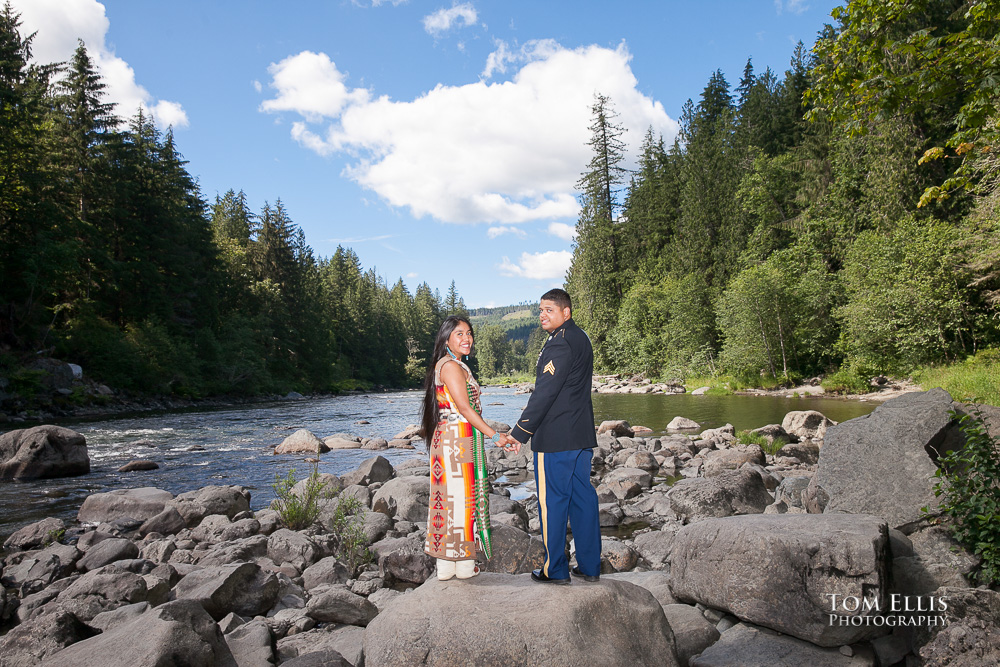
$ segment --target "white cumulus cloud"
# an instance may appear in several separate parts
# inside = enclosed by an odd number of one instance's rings
[[[407,208],[415,218],[428,217],[447,222],[510,225],[532,221],[570,219],[578,214],[575,184],[590,158],[589,129],[595,93],[611,98],[623,127],[630,160],[639,154],[640,142],[649,126],[670,143],[679,128],[660,103],[642,94],[629,65],[631,57],[624,43],[615,49],[593,46],[567,49],[551,41],[533,43],[495,61],[520,66],[508,81],[480,81],[459,85],[438,85],[414,99],[399,101],[358,88],[350,88],[344,75],[326,55],[304,52],[287,58],[269,69],[277,96],[261,104],[262,111],[298,114],[290,132],[296,142],[321,155],[343,154],[351,161],[342,173],[395,207]]]
[[[370,97],[365,89],[348,90],[344,82],[344,76],[326,54],[305,51],[269,66],[268,70],[272,77],[271,87],[278,91],[277,97],[264,101],[260,108],[266,112],[295,111],[311,122],[318,122],[324,117],[336,117],[350,104],[365,104]]]
[[[523,239],[527,235],[524,230],[517,227],[509,226],[492,226],[487,229],[487,234],[488,238],[493,239],[505,234],[511,234]]]
[[[455,4],[450,8],[442,8],[427,16],[423,20],[424,30],[433,36],[438,36],[457,26],[470,26],[476,23],[478,16],[474,7],[469,3]]]
[[[576,230],[574,226],[563,223],[553,222],[548,225],[547,230],[549,234],[570,242],[576,236]]]
[[[511,262],[509,258],[505,256],[499,268],[501,272],[508,276],[515,276],[538,280],[562,280],[570,266],[573,254],[569,251],[548,251],[540,253],[522,253],[517,264]]]
[[[105,101],[116,104],[116,114],[124,120],[135,114],[140,105],[150,111],[160,127],[183,127],[190,123],[181,103],[158,99],[136,81],[136,74],[128,63],[116,55],[107,42],[107,35],[110,25],[104,5],[96,0],[12,0],[13,10],[21,15],[22,25],[20,29],[22,36],[37,33],[32,44],[32,60],[38,63],[64,62],[71,59],[78,45],[78,38],[83,40],[94,65],[107,87]]]

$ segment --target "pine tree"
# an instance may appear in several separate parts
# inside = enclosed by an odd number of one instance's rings
[[[52,68],[30,66],[32,34],[22,38],[20,17],[7,2],[0,13],[0,341],[13,343],[18,348],[37,344],[35,325],[48,320],[43,299],[50,289],[52,269],[59,266],[56,260],[62,256],[58,220],[51,209],[51,192],[47,187],[45,176],[44,133],[45,97]]]
[[[602,95],[597,95],[592,110],[591,138],[588,143],[593,153],[588,166],[577,185],[580,190],[581,212],[576,228],[577,233],[572,263],[566,284],[575,304],[574,316],[588,332],[595,343],[598,366],[604,363],[601,353],[603,343],[615,319],[614,315],[623,296],[623,281],[621,272],[616,214],[619,207],[618,197],[626,171],[622,165],[624,158],[623,128],[616,123],[617,116],[610,99]]]

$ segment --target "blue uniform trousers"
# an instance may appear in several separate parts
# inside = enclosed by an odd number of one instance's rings
[[[595,576],[600,574],[601,541],[597,494],[590,481],[591,464],[593,453],[591,449],[555,452],[534,452],[535,476],[538,494],[541,529],[546,552],[546,559],[542,569],[543,574],[554,579],[570,578],[565,546],[568,518],[575,542],[577,564],[582,574]]]

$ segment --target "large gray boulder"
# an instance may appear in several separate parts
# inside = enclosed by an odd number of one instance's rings
[[[666,604],[664,608],[664,612],[674,633],[677,649],[677,654],[681,664],[687,665],[692,657],[699,654],[718,640],[720,636],[720,632],[696,607],[684,604]]]
[[[361,626],[366,626],[374,619],[379,612],[377,607],[365,598],[354,593],[343,584],[335,584],[313,593],[306,606],[307,614],[318,622],[337,623]]]
[[[601,580],[609,580],[624,581],[648,590],[663,607],[677,603],[670,588],[670,575],[661,571],[649,571],[645,572],[633,571],[607,574],[601,576]]]
[[[363,664],[374,664],[364,658],[362,647],[362,638],[367,630],[360,626],[338,626],[327,623],[324,627],[288,636],[277,642],[278,657],[281,664],[293,664],[294,659],[323,653],[334,654],[331,661],[294,663],[326,667],[335,667],[339,664],[344,664],[357,666]],[[340,656],[344,663],[338,663],[335,656]]]
[[[739,623],[722,634],[720,640],[707,648],[700,655],[694,656],[688,664],[692,667],[745,667],[749,665],[798,667],[805,664],[811,667],[870,667],[876,663],[869,649],[863,653],[851,651],[851,655],[845,655],[835,648],[822,648],[792,637],[780,635],[772,631],[743,623]]]
[[[426,477],[416,476],[402,476],[388,481],[376,492],[372,500],[372,509],[382,513],[398,521],[427,522],[430,493],[430,482]]]
[[[644,589],[621,581],[603,580],[598,584],[557,587],[538,585],[527,574],[515,576],[484,573],[472,579],[443,581],[433,578],[412,592],[399,597],[369,624],[364,636],[365,665],[512,665],[545,664],[586,665],[598,662],[607,667],[648,664],[652,655],[657,665],[678,665],[672,632],[660,604]],[[469,622],[455,623],[456,617]]]
[[[84,436],[68,428],[50,425],[44,425],[26,429],[15,430],[0,435],[0,479],[31,479],[64,477],[82,475],[90,472],[90,460]]]
[[[283,528],[276,531],[268,537],[267,546],[267,556],[275,563],[279,565],[286,563],[292,565],[297,571],[301,572],[311,565],[319,561],[324,555],[322,549],[311,539],[302,533]]]
[[[991,590],[944,587],[934,592],[932,597],[936,600],[945,599],[949,608],[941,614],[945,616],[944,622],[933,625],[925,622],[916,628],[915,644],[920,647],[917,652],[925,665],[948,665],[952,667],[976,667],[1000,664],[1000,633],[997,629],[1000,625],[1000,592]]]
[[[740,516],[706,520],[683,527],[675,539],[670,559],[673,593],[679,599],[727,611],[742,619],[825,647],[838,646],[868,639],[888,632],[883,626],[830,623],[830,616],[862,616],[875,614],[869,609],[843,610],[831,595],[870,599],[885,611],[889,592],[888,570],[889,530],[882,518],[860,515],[825,515],[787,514]]]
[[[929,391],[904,394],[881,405],[868,415],[850,420],[832,427],[827,431],[815,478],[817,484],[829,497],[825,513],[870,514],[883,517],[892,528],[900,528],[905,532],[923,516],[921,507],[938,508],[938,501],[933,491],[937,454],[963,446],[964,438],[954,425],[948,412],[953,406],[951,395],[938,387]]]
[[[45,659],[61,651],[66,647],[93,636],[97,631],[82,622],[70,612],[59,610],[58,611],[30,620],[15,627],[0,639],[0,664],[4,667],[27,667],[37,665]]]
[[[965,547],[955,540],[950,526],[936,525],[926,527],[908,535],[911,551],[901,554],[893,553],[893,571],[894,592],[911,596],[928,595],[940,587],[971,588],[972,574],[980,564],[981,558],[970,553]]]
[[[708,451],[704,455],[703,477],[714,477],[724,472],[738,469],[747,463],[761,465],[766,465],[766,458],[764,452],[758,445],[742,445],[729,449]]]
[[[787,434],[795,436],[800,439],[824,439],[829,428],[836,424],[817,411],[810,410],[808,411],[793,411],[786,414],[782,421],[781,427],[785,430]]]
[[[0,577],[0,585],[12,588],[22,588],[22,596],[27,591],[37,591],[56,580],[71,574],[77,561],[82,554],[75,546],[56,543],[37,551],[26,554],[15,564],[11,564],[4,568]]]
[[[3,544],[4,549],[19,550],[28,550],[54,542],[64,533],[66,525],[61,519],[50,517],[25,526],[17,530],[6,539]]]
[[[325,584],[343,584],[352,578],[352,574],[346,565],[333,556],[330,556],[322,559],[304,570],[302,574],[303,588],[308,591]]]
[[[77,569],[83,572],[97,569],[116,561],[138,558],[139,548],[132,540],[121,538],[112,538],[101,541],[89,548],[85,554],[77,563]]]
[[[193,572],[184,577],[174,588],[172,595],[175,599],[190,599],[199,602],[214,619],[221,619],[231,612],[246,617],[252,617],[265,612],[271,608],[276,600],[279,588],[278,579],[272,574],[261,570],[260,566],[255,563],[237,563],[235,564],[204,568]]]
[[[357,469],[344,475],[341,479],[344,487],[355,485],[359,485],[366,486],[372,483],[388,481],[394,473],[393,467],[388,460],[381,456],[376,456],[363,461]]]
[[[150,487],[130,489],[121,489],[103,493],[92,494],[85,499],[76,518],[82,523],[109,523],[120,518],[128,518],[144,521],[162,513],[168,502],[173,499],[173,495],[166,491]]]
[[[660,570],[667,566],[670,552],[675,536],[674,531],[665,530],[656,530],[636,535],[634,539],[634,547],[639,556],[654,570]]]
[[[526,532],[510,525],[493,525],[491,532],[493,555],[491,559],[480,565],[483,571],[511,574],[529,573],[534,569],[540,568],[544,565],[545,555],[544,544],[539,536],[532,536]]]
[[[60,609],[71,612],[81,621],[88,622],[100,613],[116,609],[123,606],[149,600],[149,593],[146,581],[140,575],[120,569],[114,564],[84,574],[59,593],[56,598],[32,611],[32,616],[40,616]]]
[[[264,619],[255,619],[240,626],[226,635],[225,640],[233,655],[239,667],[269,667],[275,663],[272,632]]]
[[[187,599],[167,603],[148,611],[130,622],[119,625],[108,631],[75,644],[51,656],[41,664],[47,667],[90,667],[97,664],[103,667],[126,667],[172,665],[184,665],[188,667],[236,667],[236,663],[217,624],[196,602]]]
[[[415,534],[410,536],[398,538],[386,538],[372,545],[371,551],[375,554],[379,568],[380,575],[389,580],[421,584],[435,572],[435,559],[423,551],[423,543]]]
[[[220,486],[210,485],[194,491],[180,494],[167,504],[175,509],[184,519],[188,527],[195,527],[208,515],[225,515],[231,519],[238,514],[250,511],[250,493],[240,486]]]
[[[703,478],[691,478],[677,481],[667,494],[671,509],[685,524],[708,518],[731,516],[737,514],[753,514],[763,512],[766,506],[773,502],[762,478],[754,469],[743,468],[738,470],[723,472],[709,479]]]
[[[284,439],[274,450],[273,454],[304,453],[320,454],[330,451],[330,447],[322,440],[317,436],[307,429],[299,429],[291,435]]]

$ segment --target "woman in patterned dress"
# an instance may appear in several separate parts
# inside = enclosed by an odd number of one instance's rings
[[[439,330],[427,376],[423,405],[422,424],[430,456],[430,493],[427,534],[424,551],[437,559],[438,579],[446,580],[456,576],[462,580],[480,573],[475,564],[477,544],[488,560],[492,554],[488,505],[489,483],[487,479],[484,442],[489,438],[494,444],[507,443],[508,439],[491,428],[481,417],[480,388],[468,367],[462,360],[472,352],[473,334],[469,320],[451,315],[444,321]]]

